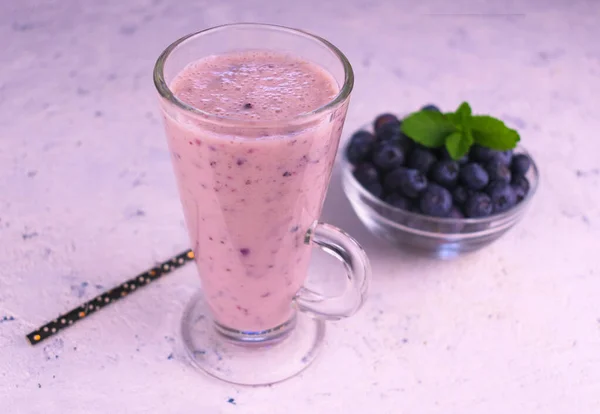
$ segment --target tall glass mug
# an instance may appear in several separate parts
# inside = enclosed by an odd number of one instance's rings
[[[304,369],[315,357],[324,337],[324,320],[334,320],[350,316],[360,308],[365,298],[370,272],[367,256],[355,240],[337,228],[318,222],[329,181],[353,84],[353,72],[350,64],[340,50],[322,38],[297,30],[276,26],[256,24],[236,24],[217,27],[186,36],[173,43],[160,55],[154,70],[154,81],[160,97],[167,137],[193,251],[203,287],[186,308],[182,323],[183,342],[193,363],[215,377],[239,384],[270,384],[290,377]],[[316,64],[334,78],[340,91],[325,105],[287,119],[268,120],[233,117],[226,113],[207,113],[180,100],[173,91],[173,79],[191,63],[209,56],[217,57],[240,51],[282,52]],[[304,287],[313,244],[337,258],[345,265],[347,285],[343,295],[329,297]],[[308,98],[319,91],[309,85],[305,92]]]

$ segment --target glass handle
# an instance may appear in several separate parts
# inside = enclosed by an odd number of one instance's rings
[[[362,247],[350,236],[336,227],[327,224],[316,222],[307,232],[304,239],[305,244],[313,243],[329,254],[335,257],[343,263],[346,271],[347,279],[346,289],[340,296],[328,297],[304,287],[299,290],[294,299],[300,311],[308,313],[319,319],[336,320],[353,315],[360,309],[366,298],[371,271],[369,261]]]

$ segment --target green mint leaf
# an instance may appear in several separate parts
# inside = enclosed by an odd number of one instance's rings
[[[444,114],[438,112],[428,111],[420,111],[411,114],[404,119],[401,126],[402,132],[417,142],[429,148],[435,148],[443,146],[447,136],[456,131],[456,127],[448,120]]]
[[[462,129],[462,123],[459,115],[454,112],[449,112],[451,113],[445,113],[444,115],[458,130]]]
[[[473,134],[474,142],[480,145],[496,150],[505,151],[514,148],[520,139],[518,132],[507,127],[501,120],[488,116],[472,116],[469,123]]]
[[[470,106],[467,102],[463,102],[455,112],[460,118],[463,121],[468,121],[472,114],[472,111]]]
[[[445,146],[452,159],[457,160],[467,154],[469,150],[473,143],[473,137],[469,129],[459,132],[458,131],[451,134],[446,138]]]
[[[468,128],[468,127],[472,113],[471,107],[467,102],[463,102],[455,112],[445,114],[446,118],[454,125],[460,130]]]

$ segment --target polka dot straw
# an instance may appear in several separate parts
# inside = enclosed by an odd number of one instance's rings
[[[31,344],[35,345],[41,342],[57,333],[61,330],[66,328],[96,312],[100,309],[112,303],[125,297],[140,288],[158,279],[194,259],[194,254],[190,249],[125,282],[95,297],[78,307],[62,315],[32,332],[26,336]]]

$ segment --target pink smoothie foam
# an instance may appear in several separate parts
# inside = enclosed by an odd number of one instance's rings
[[[230,119],[226,127],[201,117],[192,117],[165,109],[165,125],[186,220],[201,277],[203,292],[215,320],[222,325],[236,330],[259,331],[273,328],[287,321],[292,315],[291,301],[306,279],[311,247],[303,242],[305,233],[319,216],[335,156],[346,109],[345,105],[303,125],[294,124],[289,120],[328,104],[339,92],[339,86],[330,74],[315,64],[287,54],[263,51],[247,51],[203,58],[185,67],[172,81],[170,88],[181,101],[204,112]],[[257,127],[251,123],[273,121],[273,127]]]

